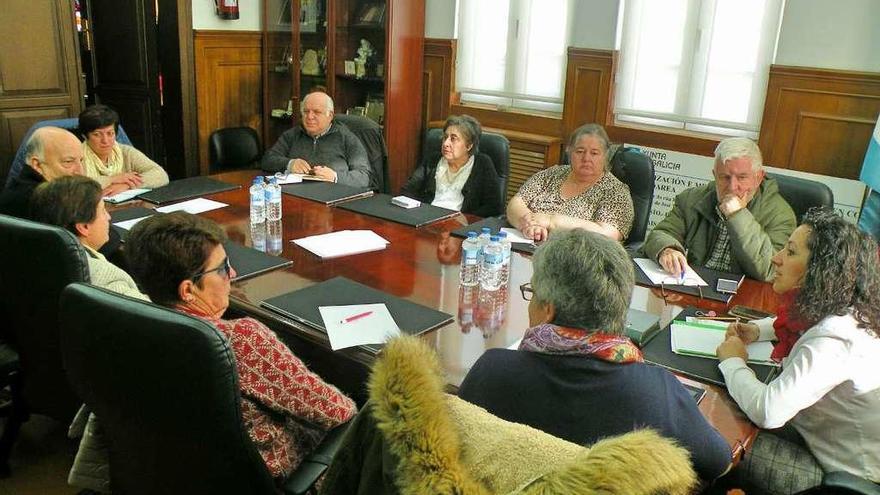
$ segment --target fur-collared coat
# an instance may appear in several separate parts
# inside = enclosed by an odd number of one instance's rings
[[[686,451],[651,430],[642,430],[602,440],[589,447],[578,446],[526,426],[504,421],[471,404],[445,393],[441,369],[436,354],[417,338],[405,337],[392,341],[374,367],[370,380],[370,401],[353,422],[322,484],[321,493],[371,494],[375,493],[434,494],[475,494],[508,493],[539,494],[569,493],[686,494],[696,484],[696,477]]]

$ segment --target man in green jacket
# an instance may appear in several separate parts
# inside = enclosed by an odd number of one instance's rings
[[[745,138],[729,138],[720,142],[715,151],[713,174],[715,180],[705,185],[685,190],[677,196],[673,207],[662,221],[657,224],[646,240],[643,250],[647,257],[657,260],[664,270],[675,276],[684,273],[690,263],[725,272],[742,273],[751,278],[764,281],[772,279],[771,257],[781,249],[796,226],[794,211],[779,193],[776,181],[765,177],[760,150],[752,140]]]

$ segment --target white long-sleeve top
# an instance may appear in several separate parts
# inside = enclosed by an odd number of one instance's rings
[[[783,359],[781,374],[768,384],[760,382],[742,359],[737,357],[727,359],[718,364],[730,394],[750,419],[761,428],[778,428],[791,420],[825,471],[843,470],[880,483],[880,339],[857,327],[857,322],[851,315],[827,317],[808,330],[798,339],[789,355]],[[773,319],[757,320],[763,340],[773,334],[772,327]]]

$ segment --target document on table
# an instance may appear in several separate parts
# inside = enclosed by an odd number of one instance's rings
[[[322,306],[318,308],[324,323],[333,350],[368,344],[381,344],[394,337],[399,336],[401,332],[385,304],[378,304],[347,305],[337,306]]]
[[[104,197],[104,201],[114,204],[121,203],[127,201],[136,197],[151,190],[148,188],[138,188],[136,189],[132,189],[115,194],[115,195]]]
[[[177,211],[184,211],[192,214],[196,214],[228,206],[228,204],[204,198],[197,198],[182,202],[157,208],[156,211],[162,213],[167,213]]]
[[[650,280],[653,285],[674,285],[697,286],[708,286],[704,279],[689,266],[688,266],[683,283],[678,276],[667,273],[657,262],[646,258],[634,258],[635,263]]]
[[[726,325],[722,326],[718,323],[697,323],[676,321],[671,324],[671,341],[672,351],[677,354],[706,358],[717,359],[716,349],[725,339]],[[759,364],[778,366],[779,363],[770,358],[774,344],[768,341],[751,342],[747,347],[748,362]]]
[[[526,238],[519,229],[503,227],[500,230],[506,233],[508,240],[512,243],[521,243],[530,244],[534,245],[534,240]]]
[[[129,230],[135,225],[139,222],[149,217],[150,215],[132,219],[115,223],[112,225],[114,225],[125,230]]]
[[[301,183],[303,179],[301,174],[290,173],[286,174],[280,174],[280,173],[273,176],[267,176],[266,178],[267,180],[273,177],[277,178],[277,185],[283,185]]]
[[[375,251],[385,249],[390,242],[370,230],[345,230],[341,231],[295,239],[291,241],[303,248],[322,258],[332,258]]]

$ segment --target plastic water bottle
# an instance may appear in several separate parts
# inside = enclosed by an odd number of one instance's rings
[[[479,282],[480,261],[479,256],[480,245],[477,236],[476,232],[470,231],[467,238],[462,243],[462,253],[460,271],[460,285],[467,287],[471,287],[476,286]]]
[[[485,248],[489,244],[491,233],[491,229],[487,227],[483,227],[480,234],[478,238],[479,244],[479,251],[478,256],[481,263]]]
[[[490,242],[484,249],[482,265],[480,271],[480,283],[482,291],[497,291],[501,285],[501,272],[503,261],[503,257],[502,248],[498,236],[494,235],[490,237]]]
[[[262,224],[265,220],[266,215],[265,208],[266,201],[265,194],[265,190],[263,184],[263,176],[258,176],[253,179],[253,183],[249,190],[250,196],[250,224]]]
[[[511,243],[507,237],[507,233],[503,231],[499,231],[498,234],[500,244],[502,248],[502,254],[503,258],[501,274],[501,284],[504,285],[508,283],[510,270],[511,256]]]
[[[267,253],[276,256],[280,255],[283,250],[283,238],[282,234],[283,230],[283,223],[279,220],[275,220],[267,219],[266,224],[266,235]]]
[[[258,224],[250,224],[251,243],[252,247],[257,250],[265,252],[266,250],[266,231],[263,223]]]
[[[268,182],[265,189],[266,207],[266,221],[276,221],[282,219],[282,202],[281,189],[275,177],[271,177]]]

